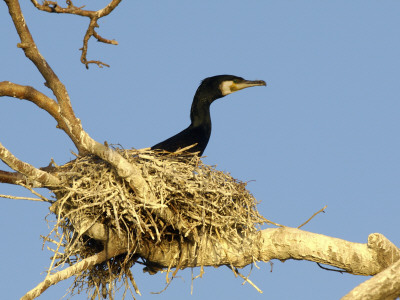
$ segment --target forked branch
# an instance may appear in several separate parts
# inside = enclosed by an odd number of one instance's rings
[[[100,67],[104,66],[109,67],[109,65],[100,61],[96,60],[87,60],[88,43],[91,37],[95,38],[100,42],[114,45],[118,45],[118,41],[106,39],[100,36],[94,29],[99,27],[97,21],[101,18],[111,13],[119,4],[123,0],[114,0],[110,2],[107,6],[102,9],[96,11],[88,10],[83,10],[83,7],[78,7],[74,6],[71,0],[66,0],[67,6],[66,8],[61,7],[56,1],[43,1],[42,5],[35,0],[31,0],[34,6],[39,10],[51,13],[61,13],[79,15],[79,16],[88,17],[90,21],[89,25],[84,37],[83,41],[83,45],[80,50],[82,51],[81,58],[81,62],[88,68],[90,64],[96,64]]]
[[[43,94],[30,87],[21,86],[8,82],[3,82],[0,89],[4,95],[16,97],[31,101],[47,111],[55,118],[58,123],[59,128],[66,132],[78,149],[81,155],[89,154],[93,154],[108,162],[116,169],[119,176],[127,181],[138,197],[145,203],[150,204],[159,202],[152,194],[147,184],[141,175],[141,171],[135,166],[131,164],[119,154],[115,151],[104,145],[99,143],[91,138],[88,133],[83,130],[80,120],[75,116],[67,90],[49,65],[40,53],[30,33],[17,0],[5,0],[16,29],[21,40],[19,47],[22,48],[25,54],[35,65],[46,81],[46,86],[50,88],[57,99],[57,103]],[[119,4],[121,0],[114,0],[101,10],[94,12],[87,11],[93,21],[101,17],[107,15]],[[174,219],[175,214],[167,208],[160,211],[160,217],[167,219]]]
[[[19,4],[18,0],[5,0],[9,10],[9,12],[21,41],[17,46],[23,50],[27,58],[28,58],[32,61],[45,80],[45,85],[51,89],[57,100],[59,113],[63,122],[61,127],[69,136],[78,149],[80,153],[85,153],[84,146],[81,144],[80,137],[82,129],[79,119],[77,119],[73,111],[68,93],[65,87],[44,58],[40,53],[35,43],[26,23]],[[51,103],[48,100],[47,103]]]

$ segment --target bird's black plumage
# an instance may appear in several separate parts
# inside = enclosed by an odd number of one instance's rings
[[[202,155],[208,143],[211,133],[211,127],[210,106],[213,101],[234,92],[247,87],[266,85],[264,81],[259,80],[255,81],[249,81],[237,76],[229,75],[219,75],[217,76],[209,77],[203,80],[197,90],[194,97],[190,113],[191,123],[187,128],[164,141],[154,145],[151,149],[165,150],[169,152],[174,152],[180,149],[196,144],[195,146],[187,150],[192,153],[196,152],[200,155]]]

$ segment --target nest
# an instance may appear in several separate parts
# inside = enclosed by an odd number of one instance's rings
[[[115,149],[127,160],[141,169],[142,175],[158,202],[147,204],[137,198],[130,186],[124,181],[108,163],[94,156],[83,156],[58,168],[57,172],[63,179],[63,186],[53,190],[57,200],[51,209],[57,216],[56,226],[45,241],[54,243],[58,246],[53,248],[55,253],[51,270],[66,264],[72,265],[102,250],[102,243],[85,235],[85,231],[95,222],[103,224],[128,240],[131,246],[145,241],[152,242],[165,239],[181,241],[186,239],[194,243],[199,236],[207,235],[218,240],[224,239],[236,244],[244,236],[254,232],[267,220],[260,216],[256,208],[257,201],[246,188],[246,183],[234,179],[227,173],[219,171],[214,167],[203,164],[199,157],[183,153],[177,154],[154,153],[150,150],[127,150]],[[128,290],[130,281],[138,293],[130,268],[136,263],[146,264],[146,271],[153,273],[159,270],[136,255],[132,249],[127,249],[127,254],[121,255],[99,265],[75,277],[71,292],[78,293],[88,289],[92,298],[109,296],[112,300],[117,281],[122,280]],[[178,219],[187,224],[185,232],[179,232],[174,225],[161,218],[156,212],[166,207],[174,212]]]

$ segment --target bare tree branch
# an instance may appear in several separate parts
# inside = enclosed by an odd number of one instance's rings
[[[17,158],[13,155],[0,143],[0,159],[11,168],[26,176],[29,180],[38,182],[44,186],[55,186],[61,184],[60,180],[56,177],[48,173],[38,169],[29,164],[22,161]]]
[[[400,295],[400,259],[398,261],[383,271],[366,281],[359,285],[342,298],[342,300],[370,300],[393,299],[397,299]]]
[[[90,268],[97,264],[102,262],[121,253],[112,251],[103,250],[103,251],[90,257],[85,259],[74,265],[61,271],[47,277],[44,281],[39,284],[33,289],[24,295],[20,300],[30,300],[35,298],[41,295],[46,289],[55,284],[61,281],[69,278],[72,276]]]
[[[53,101],[32,88],[20,86],[4,81],[0,87],[6,95],[21,97],[25,99],[30,100],[50,113],[59,123],[60,128],[66,132],[77,147],[81,154],[92,153],[109,162],[117,169],[120,176],[126,178],[141,198],[145,196],[144,190],[148,190],[143,179],[140,175],[140,171],[129,163],[119,154],[105,146],[93,140],[82,128],[80,121],[74,114],[68,94],[65,87],[39,52],[26,24],[18,2],[17,0],[5,0],[17,31],[21,39],[19,46],[23,49],[25,54],[35,65],[46,80],[46,85],[52,90],[58,101],[59,113]],[[112,1],[107,7],[95,13],[100,17],[109,14],[120,1]],[[18,92],[13,92],[14,88]]]
[[[81,62],[88,68],[90,64],[96,64],[100,67],[104,66],[109,67],[109,65],[100,61],[94,60],[87,60],[88,42],[92,36],[100,42],[114,45],[118,45],[118,42],[114,40],[109,40],[102,37],[94,30],[99,27],[97,21],[101,18],[109,14],[119,5],[122,0],[113,0],[106,6],[104,8],[97,11],[85,10],[81,9],[84,7],[77,7],[73,5],[72,1],[68,0],[67,3],[68,7],[66,8],[59,6],[57,2],[53,1],[44,1],[43,4],[39,4],[37,0],[31,0],[34,6],[39,10],[51,13],[59,13],[72,14],[90,18],[90,22],[87,30],[84,37],[83,41],[83,45],[80,50],[82,51],[81,58]]]
[[[95,31],[93,31],[93,36],[100,42],[106,43],[114,45],[118,45],[118,42],[114,40],[112,40],[106,39],[102,37]]]
[[[378,253],[368,244],[353,243],[340,239],[287,227],[262,230],[252,236],[247,237],[242,240],[239,247],[232,247],[233,243],[225,241],[212,241],[202,240],[201,245],[185,244],[187,252],[180,255],[184,255],[182,268],[200,266],[199,260],[205,266],[230,265],[241,268],[255,261],[268,261],[272,259],[287,260],[287,259],[306,260],[327,264],[343,269],[353,274],[362,275],[374,275],[386,268],[388,264],[377,261]],[[174,259],[172,254],[178,253],[183,246],[178,243],[168,243],[169,247],[150,245],[141,245],[139,251],[141,256],[162,266],[176,266],[181,258],[178,256]],[[201,250],[202,258],[196,250],[196,247],[206,247]]]
[[[17,200],[26,200],[33,201],[44,202],[48,202],[50,201],[46,201],[40,198],[23,197],[14,196],[8,195],[4,195],[0,194],[0,198],[14,199]]]
[[[102,144],[95,141],[83,129],[79,120],[74,114],[68,94],[64,86],[39,52],[24,20],[19,4],[17,0],[5,0],[9,8],[10,13],[18,33],[21,39],[20,47],[24,50],[25,54],[36,66],[46,80],[46,84],[53,92],[57,99],[59,108],[59,114],[55,112],[54,103],[46,99],[42,102],[38,101],[34,102],[36,104],[44,102],[50,105],[44,105],[44,109],[51,113],[57,120],[60,128],[66,132],[78,149],[80,154],[92,153],[110,163],[117,171],[119,176],[127,181],[139,198],[146,204],[154,204],[159,202],[151,192],[145,180],[142,178],[140,170],[135,166],[131,164],[115,151]],[[175,220],[177,216],[168,208],[159,209],[159,216],[165,220]],[[105,8],[97,12],[101,17],[111,12],[120,1],[113,1]],[[177,229],[185,233],[188,229],[182,223],[181,222]],[[27,91],[32,91],[32,88],[24,88],[20,86],[12,86]],[[10,87],[10,83],[6,82],[3,88],[5,90]],[[27,95],[19,95],[27,98]],[[34,96],[30,98],[37,100]],[[35,92],[35,95],[42,96]],[[13,92],[9,90],[9,95]]]
[[[46,81],[45,85],[52,90],[58,102],[60,114],[63,119],[63,124],[58,123],[62,129],[68,134],[78,149],[80,153],[85,153],[85,150],[83,146],[80,142],[80,135],[82,131],[81,123],[76,117],[73,111],[68,93],[65,87],[40,53],[31,35],[23,15],[18,0],[4,0],[8,6],[9,12],[21,41],[18,45],[24,52],[27,58],[29,58],[35,65]]]
[[[387,267],[391,265],[395,262],[400,259],[400,249],[384,236],[378,233],[374,233],[369,235],[368,240],[368,246],[372,249],[378,254],[377,258],[380,264]]]
[[[268,261],[274,259],[278,259],[282,261],[290,259],[313,261],[331,265],[345,270],[353,274],[364,275],[374,275],[386,268],[386,264],[376,260],[379,255],[370,244],[353,243],[344,240],[304,231],[294,228],[283,227],[275,229],[265,229],[234,243],[223,240],[217,240],[208,236],[202,236],[199,243],[171,241],[163,240],[159,242],[149,242],[138,245],[130,245],[134,252],[162,269],[178,268],[182,269],[206,266],[221,266],[226,265],[236,268],[242,268],[256,261]],[[105,241],[105,247],[108,251],[103,251],[57,273],[50,276],[21,299],[34,299],[27,296],[31,295],[38,296],[48,287],[77,274],[112,257],[126,252],[127,240],[118,238],[118,232],[107,230],[103,224],[97,223],[86,232],[94,239]],[[360,299],[379,299],[377,298],[356,298]],[[382,235],[378,239],[385,239]],[[398,249],[396,255],[400,255]]]
[[[61,103],[65,102],[69,103],[69,104],[63,106],[67,108],[67,111],[72,111],[72,114],[70,114],[66,117],[64,117],[61,111],[60,106],[57,102],[30,86],[19,85],[8,81],[0,82],[0,96],[7,96],[15,98],[27,100],[35,104],[39,107],[46,111],[56,120],[58,124],[58,128],[62,129],[71,139],[79,150],[82,152],[86,152],[81,145],[79,139],[75,137],[70,129],[71,127],[70,123],[75,123],[75,127],[80,127],[80,123],[73,113],[72,108],[68,110],[68,105],[70,107],[69,98],[63,101],[64,97],[59,98]],[[49,80],[53,81],[53,80],[57,81],[59,79],[53,77]],[[78,135],[79,131],[74,130]],[[36,48],[35,44],[32,45]],[[64,95],[68,97],[67,94]]]
[[[32,102],[49,113],[57,122],[62,122],[61,116],[59,111],[59,107],[57,102],[30,86],[25,86],[19,85],[8,81],[0,82],[0,96],[7,96],[27,100]]]
[[[90,38],[95,35],[95,31],[94,29],[95,27],[99,27],[97,23],[97,19],[95,18],[91,18],[89,26],[83,40],[83,47],[79,49],[82,51],[81,58],[81,62],[85,65],[87,69],[89,68],[89,64],[96,64],[101,68],[104,66],[109,67],[109,65],[104,63],[100,61],[92,60],[88,61],[87,58],[88,43]]]
[[[0,170],[0,183],[17,184],[19,183],[17,182],[26,182],[26,176],[22,175],[21,173],[15,172],[9,172]]]

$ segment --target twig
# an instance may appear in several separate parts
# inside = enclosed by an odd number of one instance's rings
[[[102,37],[95,31],[93,31],[93,35],[99,42],[106,43],[114,45],[118,45],[118,42],[116,40],[112,40],[106,39]]]
[[[233,271],[236,276],[236,274],[238,275],[252,286],[260,293],[262,294],[264,292],[256,286],[248,277],[246,277],[239,272],[237,268],[233,268],[233,266],[227,266]]]
[[[47,274],[45,280],[48,279],[51,274],[51,272],[53,268],[55,261],[59,252],[59,249],[62,243],[64,238],[65,232],[63,232],[63,233],[59,240],[57,244],[57,248],[54,252],[53,258],[51,262],[50,266],[47,272]]]
[[[265,223],[273,225],[279,227],[284,227],[284,225],[279,224],[269,220],[261,216],[263,220]]]
[[[50,200],[47,201],[39,198],[21,197],[8,195],[4,195],[0,194],[0,198],[5,198],[19,200],[26,200],[42,202],[53,202]]]
[[[341,269],[343,270],[338,269],[334,269],[325,267],[321,265],[321,264],[317,262],[317,264],[320,268],[324,270],[338,272],[342,274],[345,273],[349,273],[351,272]]]
[[[299,226],[297,228],[299,229],[305,225],[318,214],[322,212],[324,212],[324,211],[327,207],[327,205],[324,206],[324,207],[312,215],[309,219]]]
[[[136,293],[141,296],[142,296],[140,290],[139,290],[137,285],[133,277],[133,276],[132,272],[128,269],[126,273],[128,276],[134,288]]]
[[[51,203],[56,202],[51,200],[50,200],[45,197],[34,190],[33,189],[33,188],[28,185],[27,185],[23,183],[19,183],[19,185],[20,185],[27,189],[32,193],[42,199],[43,201]]]

